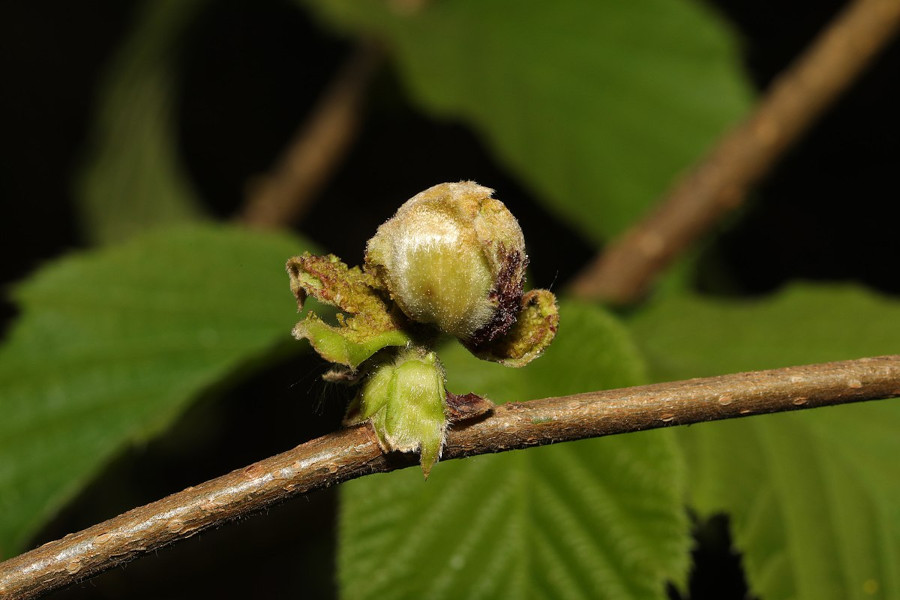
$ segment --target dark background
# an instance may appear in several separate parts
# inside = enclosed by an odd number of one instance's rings
[[[896,42],[755,192],[751,202],[706,242],[696,286],[708,294],[763,295],[794,279],[856,280],[888,293],[899,293],[897,225],[889,208],[896,207],[900,125],[900,47]],[[136,16],[136,2],[105,0],[85,3],[6,1],[0,2],[0,241],[0,281],[8,286],[46,261],[85,244],[76,227],[71,187],[91,121],[96,86]],[[268,169],[351,47],[320,29],[289,2],[224,0],[210,5],[189,33],[181,54],[179,106],[180,151],[198,190],[214,214],[229,218],[239,207],[247,180]],[[352,264],[361,261],[364,240],[409,196],[437,182],[472,179],[493,187],[523,224],[536,286],[563,285],[593,253],[592,248],[541,208],[465,127],[428,118],[410,106],[389,67],[374,81],[360,138],[301,226],[305,233]],[[34,541],[44,542],[290,447],[337,427],[343,407],[316,382],[322,366],[311,357],[287,360],[227,391],[200,400],[170,433],[119,458]],[[265,516],[215,530],[60,593],[53,598],[147,598],[333,596],[335,492],[326,491],[276,507]],[[835,1],[720,0],[715,2],[741,33],[749,78],[763,90],[843,4]],[[692,598],[741,598],[746,593],[737,556],[731,556],[724,518],[697,527],[697,569],[691,585]],[[16,310],[5,300],[0,306],[0,330],[6,330]],[[423,140],[438,141],[427,154],[420,151]]]

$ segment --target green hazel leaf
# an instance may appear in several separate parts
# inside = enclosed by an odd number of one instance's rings
[[[670,431],[660,431],[585,441],[438,463],[426,483],[416,469],[358,479],[342,486],[339,533],[339,584],[342,597],[357,599],[430,598],[591,598],[666,598],[665,582],[684,583],[689,561],[688,523],[683,506],[684,485],[682,464]],[[568,302],[561,306],[562,325],[556,340],[541,358],[519,370],[476,359],[457,344],[439,352],[449,380],[448,388],[458,393],[473,391],[499,403],[637,384],[643,380],[643,363],[626,333],[614,318],[600,308]]]
[[[686,0],[647,0],[635,3],[610,0],[571,0],[553,3],[540,0],[446,0],[422,3],[418,11],[400,11],[401,2],[345,0],[303,0],[330,23],[342,30],[374,36],[385,42],[412,97],[424,109],[440,117],[463,121],[480,134],[492,151],[555,212],[596,243],[621,232],[650,208],[678,174],[695,162],[725,128],[746,113],[752,93],[743,76],[734,35],[706,3]]]
[[[324,322],[314,313],[310,312],[304,319],[295,325],[292,332],[297,339],[307,339],[319,355],[327,361],[347,366],[354,369],[378,351],[389,346],[403,346],[409,342],[409,337],[401,330],[390,330],[382,332],[354,329],[343,326],[335,327]]]
[[[703,517],[722,511],[728,514],[753,594],[765,599],[832,600],[855,598],[900,598],[900,432],[900,402],[891,400],[705,424],[679,429],[679,440],[687,452],[691,502]],[[668,297],[634,318],[631,328],[648,356],[654,379],[660,381],[896,353],[900,352],[900,302],[852,286],[824,285],[796,285],[770,298],[750,301],[727,301],[684,296]]]
[[[15,289],[14,296],[23,311],[0,351],[0,558],[21,551],[31,535],[77,492],[123,447],[146,439],[168,426],[199,393],[277,348],[299,348],[289,337],[295,313],[283,268],[285,258],[311,245],[292,236],[255,233],[219,225],[154,232],[119,246],[72,255],[49,264]]]
[[[179,157],[175,114],[177,73],[173,66],[185,31],[208,0],[184,0],[177,2],[145,2],[137,12],[134,29],[115,58],[99,92],[97,114],[92,128],[86,161],[76,183],[76,205],[84,234],[91,242],[104,243],[120,241],[150,228],[188,222],[204,217],[204,213]]]

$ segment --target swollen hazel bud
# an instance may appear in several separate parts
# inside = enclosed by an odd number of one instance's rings
[[[423,323],[430,323],[470,344],[480,345],[491,341],[507,332],[515,322],[521,304],[525,267],[527,263],[523,234],[515,218],[501,202],[491,197],[493,190],[471,182],[439,184],[420,193],[403,204],[394,216],[382,225],[366,247],[366,267],[390,293],[393,300],[410,319]]]

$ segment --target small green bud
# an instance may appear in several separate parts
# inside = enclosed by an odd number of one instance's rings
[[[435,324],[438,328],[476,346],[499,337],[511,328],[520,308],[525,269],[527,262],[523,235],[517,221],[502,202],[491,197],[493,190],[471,182],[439,184],[420,193],[403,204],[393,218],[384,223],[367,245],[366,270],[374,275],[390,293],[393,300],[411,320]]]
[[[393,362],[379,364],[366,380],[349,410],[346,421],[351,424],[370,420],[384,451],[420,451],[420,462],[426,478],[440,456],[446,432],[444,374],[434,353],[415,348],[411,348],[401,352]]]

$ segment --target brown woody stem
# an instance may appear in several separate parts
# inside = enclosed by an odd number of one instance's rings
[[[573,395],[498,406],[483,420],[457,425],[450,431],[443,456],[445,460],[587,438],[724,419],[900,396],[900,355],[895,355],[723,376]],[[369,426],[360,424],[308,442],[286,452],[190,488],[42,546],[0,564],[0,598],[32,598],[99,573],[212,527],[262,510],[278,502],[371,473],[384,472],[417,464],[416,455],[383,454]]]
[[[572,285],[572,291],[580,297],[605,300],[617,304],[626,304],[641,298],[657,275],[695,240],[707,231],[726,213],[742,203],[749,187],[763,178],[780,158],[857,77],[900,28],[900,0],[855,0],[846,7],[787,71],[778,78],[747,119],[725,135],[707,155],[671,189],[652,213],[613,243],[578,275]]]

